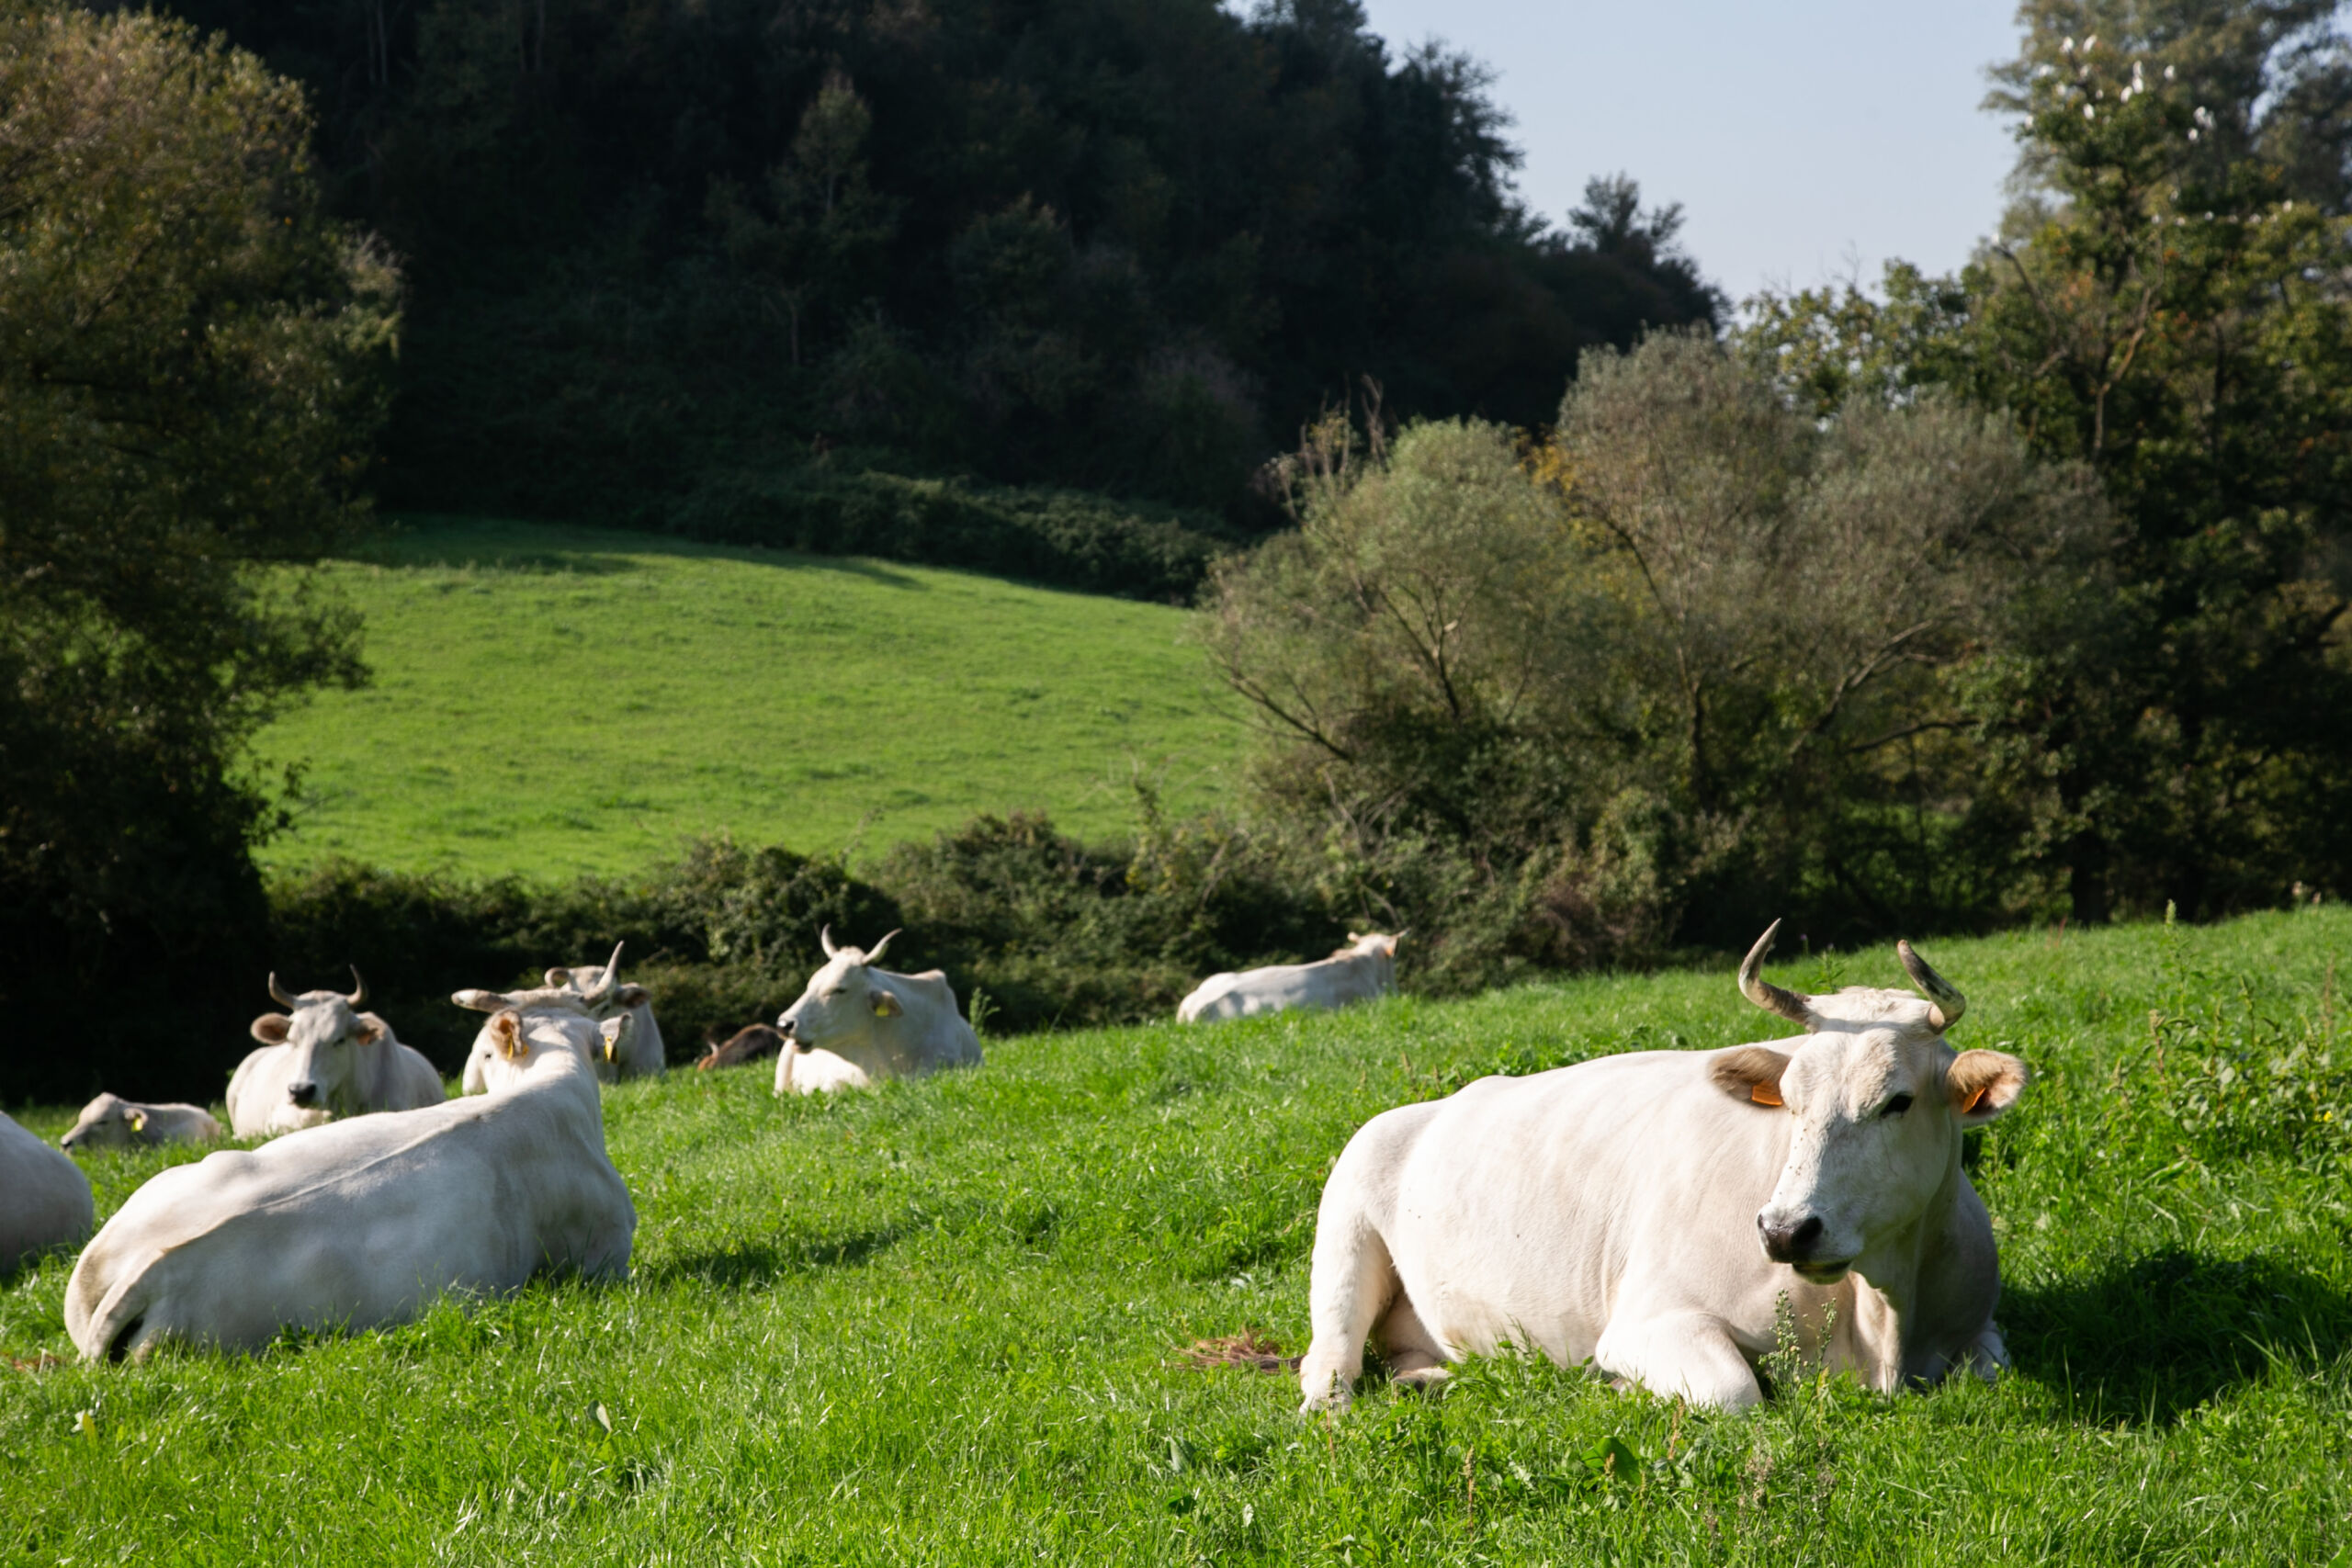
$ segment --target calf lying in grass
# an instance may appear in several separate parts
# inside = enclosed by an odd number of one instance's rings
[[[1860,987],[1813,998],[1765,983],[1757,973],[1778,924],[1757,942],[1739,972],[1742,991],[1759,1006],[1805,1028],[1804,1039],[1712,1051],[1617,1055],[1522,1078],[1485,1077],[1446,1100],[1394,1109],[1370,1121],[1346,1146],[1323,1191],[1313,1258],[1310,1303],[1313,1339],[1300,1371],[1306,1409],[1346,1405],[1370,1336],[1405,1382],[1439,1382],[1447,1362],[1515,1343],[1568,1365],[1584,1360],[1663,1394],[1732,1408],[1760,1399],[1754,1364],[1775,1348],[1779,1302],[1791,1302],[1804,1348],[1883,1391],[1968,1367],[1989,1380],[2008,1359],[1991,1316],[2000,1288],[1990,1220],[1961,1167],[1961,1135],[2014,1105],[2028,1076],[2021,1061],[1995,1051],[1953,1052],[1942,1037],[1966,1002],[1904,943],[1897,953],[1928,998]]]

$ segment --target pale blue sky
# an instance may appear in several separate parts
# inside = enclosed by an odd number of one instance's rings
[[[1767,285],[1807,287],[1849,275],[1858,257],[1865,279],[1874,281],[1883,259],[1900,256],[1939,272],[1958,267],[1996,222],[2014,148],[2006,121],[1977,108],[1987,88],[1984,67],[2015,52],[2014,0],[1903,0],[1894,5],[1850,0],[1364,0],[1374,28],[1397,52],[1435,35],[1498,71],[1495,96],[1517,118],[1513,137],[1527,153],[1519,186],[1532,208],[1558,223],[1591,175],[1623,171],[1639,180],[1646,199],[1685,204],[1685,246],[1736,300]]]

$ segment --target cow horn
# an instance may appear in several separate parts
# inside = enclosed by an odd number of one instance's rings
[[[276,978],[275,972],[270,972],[268,978],[267,988],[273,998],[281,1006],[290,1010],[300,1007],[297,998],[284,990]]]
[[[1929,1021],[1939,1033],[1959,1021],[1965,1011],[1966,998],[1920,957],[1905,940],[1898,940],[1896,955],[1911,979],[1928,997],[1930,1002]]]
[[[822,950],[829,960],[838,957],[838,949],[830,935],[830,926],[828,922],[820,928],[820,943]]]
[[[873,946],[865,955],[865,961],[869,964],[877,962],[883,955],[889,942],[903,928],[898,928],[888,932]]]
[[[585,995],[585,999],[592,1004],[600,1004],[609,998],[617,987],[618,966],[625,941],[617,942],[605,965],[598,985]]]
[[[1759,973],[1762,961],[1771,947],[1781,922],[1776,919],[1751,948],[1739,970],[1739,986],[1743,994],[1758,1008],[1811,1029],[1813,1021],[1808,997],[1762,980]]]
[[[356,988],[346,998],[350,1006],[356,1010],[364,1006],[367,998],[367,985],[354,964],[350,966],[354,976]]]

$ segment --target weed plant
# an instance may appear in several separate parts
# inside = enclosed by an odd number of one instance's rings
[[[142,1366],[60,1366],[64,1255],[0,1282],[0,1562],[749,1563],[2328,1563],[2352,1544],[2352,1311],[2339,961],[2352,947],[2352,918],[2326,909],[2195,929],[2154,926],[1935,943],[1929,956],[1971,996],[1955,1042],[2018,1051],[2038,1073],[2020,1107],[1965,1147],[2001,1242],[2010,1377],[1882,1397],[1783,1352],[1759,1411],[1711,1415],[1518,1355],[1470,1362],[1441,1400],[1368,1382],[1345,1418],[1302,1419],[1294,1379],[1183,1364],[1194,1341],[1252,1331],[1302,1350],[1314,1206],[1330,1160],[1366,1116],[1496,1070],[1527,1072],[1622,1049],[1713,1047],[1778,1033],[1718,970],[1542,984],[1449,1003],[1405,998],[1340,1014],[991,1039],[983,1069],[832,1100],[776,1102],[762,1068],[671,1077],[606,1091],[608,1139],[640,1213],[633,1280],[616,1288],[553,1280],[381,1332],[295,1337],[249,1360],[167,1353]],[[1894,982],[1894,955],[1879,948],[1781,969],[1783,984]],[[129,1153],[88,1159],[104,1214],[176,1154]],[[53,1136],[69,1113],[48,1108],[20,1118]]]

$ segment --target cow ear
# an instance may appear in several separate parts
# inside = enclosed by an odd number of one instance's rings
[[[472,1010],[494,1012],[510,1006],[504,994],[475,988],[468,988],[452,992],[451,1000],[458,1006]]]
[[[148,1119],[146,1112],[142,1111],[134,1111],[127,1113],[126,1120],[134,1134],[143,1134]]]
[[[903,1013],[903,1006],[894,994],[885,989],[876,988],[870,994],[874,1013],[879,1017],[898,1017]]]
[[[2014,1107],[2030,1078],[2030,1069],[2020,1059],[1996,1050],[1973,1049],[1957,1055],[1946,1072],[1946,1091],[1950,1104],[1963,1127],[1981,1126]]]
[[[251,1026],[250,1032],[254,1038],[266,1043],[276,1044],[285,1043],[290,1032],[291,1019],[285,1014],[268,1013],[256,1018]]]
[[[520,1015],[511,1010],[497,1012],[488,1024],[493,1043],[501,1056],[510,1061],[518,1060],[527,1053],[528,1047],[522,1034]]]
[[[643,1004],[650,999],[650,991],[643,986],[632,983],[621,986],[616,993],[616,999],[620,1006],[633,1008]]]
[[[1786,1055],[1759,1045],[1747,1045],[1719,1053],[1710,1068],[1710,1077],[1718,1089],[1732,1098],[1769,1108],[1784,1104],[1779,1084],[1790,1059]]]
[[[390,1031],[381,1019],[372,1014],[360,1014],[355,1039],[356,1043],[372,1044],[383,1039]]]

